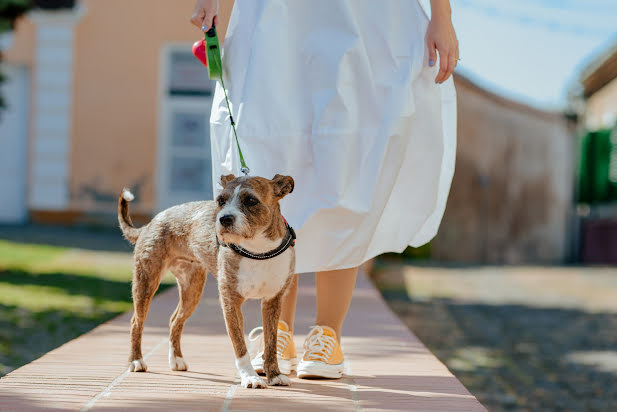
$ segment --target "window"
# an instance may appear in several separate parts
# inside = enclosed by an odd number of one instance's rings
[[[161,210],[170,206],[194,200],[212,199],[211,159],[209,134],[210,130],[209,120],[213,91],[215,82],[209,80],[207,70],[192,54],[190,45],[169,46],[163,54],[164,73],[162,77],[163,85],[159,131],[159,164],[157,188],[158,209]]]

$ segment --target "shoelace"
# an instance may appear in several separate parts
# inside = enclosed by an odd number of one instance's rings
[[[320,326],[313,326],[308,338],[304,341],[305,357],[308,360],[313,360],[327,362],[333,351],[336,345],[336,341],[335,338],[324,334],[323,328]]]
[[[291,335],[289,332],[277,329],[277,356],[282,357],[285,349],[288,345],[291,339]],[[254,342],[260,340],[263,342],[263,328],[264,327],[260,326],[255,328],[249,333],[248,338],[250,342]],[[262,357],[264,353],[264,350],[262,350],[257,353],[256,357]],[[263,347],[263,344],[260,346]]]

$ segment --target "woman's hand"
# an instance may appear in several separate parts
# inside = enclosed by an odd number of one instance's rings
[[[190,19],[191,23],[201,28],[202,31],[207,31],[211,28],[213,21],[215,26],[219,25],[218,24],[218,18],[217,18],[219,2],[218,0],[197,0],[193,13]]]
[[[425,40],[429,53],[429,65],[433,66],[437,60],[437,52],[439,53],[440,69],[435,79],[435,83],[442,83],[450,77],[456,66],[459,55],[458,41],[456,35],[451,19],[451,12],[448,0],[431,0],[431,7],[432,16],[428,27]]]

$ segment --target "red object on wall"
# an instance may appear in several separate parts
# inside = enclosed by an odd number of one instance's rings
[[[193,44],[192,49],[192,51],[194,55],[203,65],[207,67],[207,59],[205,45],[205,41],[206,40],[202,39]]]
[[[584,263],[607,264],[617,264],[617,219],[598,219],[596,220],[585,220],[582,222],[581,241],[581,259]]]

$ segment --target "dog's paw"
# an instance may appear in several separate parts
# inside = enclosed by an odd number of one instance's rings
[[[147,366],[143,359],[139,359],[131,362],[129,366],[129,371],[132,372],[146,372],[147,370]]]
[[[260,377],[258,376],[243,376],[241,379],[241,383],[242,387],[247,388],[251,388],[255,389],[260,388],[266,388],[267,386],[266,382]]]
[[[289,386],[291,385],[291,381],[289,377],[285,375],[281,374],[278,375],[268,380],[268,385],[277,386]]]
[[[182,357],[178,357],[172,356],[169,359],[169,365],[172,371],[186,371],[188,370],[188,366],[187,364]]]

